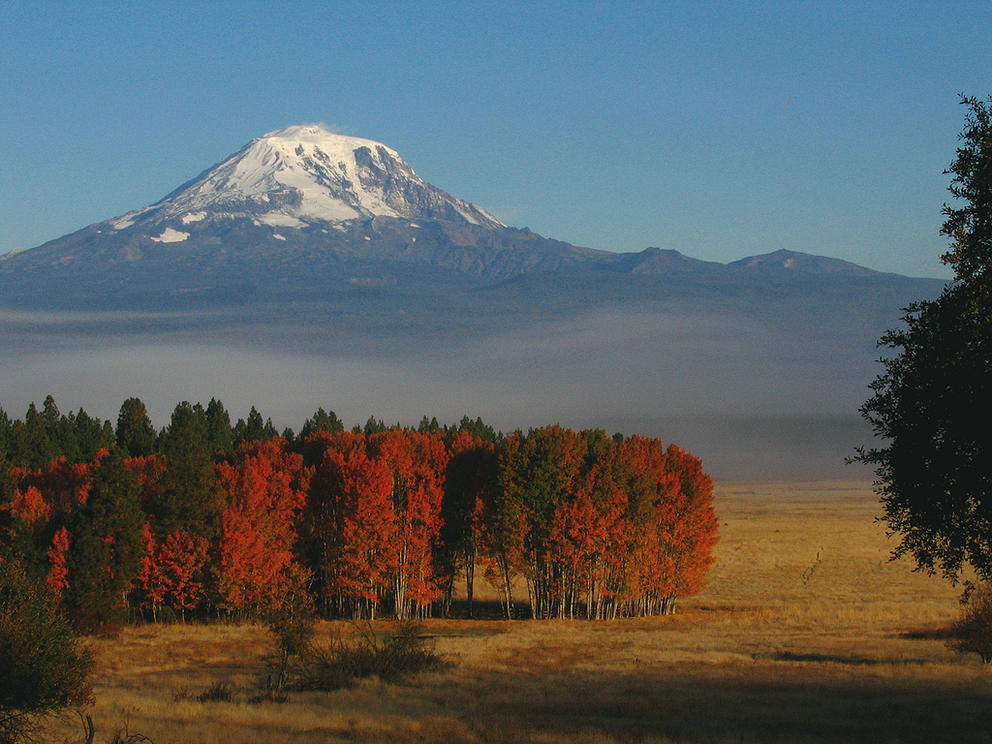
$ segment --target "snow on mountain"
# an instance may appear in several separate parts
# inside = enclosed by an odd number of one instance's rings
[[[475,205],[456,198],[422,180],[395,150],[375,141],[336,134],[315,125],[298,125],[271,132],[257,139],[175,191],[156,204],[109,221],[114,230],[123,230],[143,220],[178,220],[183,226],[213,218],[250,217],[254,223],[284,228],[299,228],[315,221],[334,223],[378,217],[446,219],[491,228],[504,227],[498,219]]]
[[[167,226],[160,236],[150,238],[155,242],[168,243],[182,242],[189,237],[189,233],[176,230]]]

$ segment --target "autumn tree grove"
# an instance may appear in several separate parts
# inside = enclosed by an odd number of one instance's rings
[[[82,412],[63,418],[49,397],[41,412],[32,406],[23,422],[0,414],[0,561],[15,560],[44,581],[55,601],[78,626],[86,628],[127,621],[221,617],[268,620],[302,595],[327,617],[424,617],[449,611],[455,596],[464,597],[471,617],[479,577],[497,590],[505,617],[612,619],[674,612],[677,600],[702,589],[717,535],[712,483],[698,458],[656,439],[550,426],[503,436],[477,418],[444,428],[426,417],[417,429],[388,426],[374,419],[347,432],[335,414],[319,409],[296,437],[288,429],[282,436],[254,409],[233,427],[223,405],[180,403],[163,431],[155,433],[140,399],[126,400],[115,429]]]

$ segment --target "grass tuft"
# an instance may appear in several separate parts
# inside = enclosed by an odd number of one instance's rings
[[[393,634],[380,638],[369,623],[364,626],[357,638],[346,640],[337,637],[326,647],[312,647],[303,656],[303,664],[300,676],[294,687],[301,690],[334,690],[353,686],[360,679],[376,677],[386,682],[394,682],[419,673],[439,668],[443,660],[436,654],[433,642],[423,636],[421,627],[413,623],[405,623]]]
[[[228,682],[221,680],[208,687],[205,691],[196,696],[196,700],[200,702],[232,702],[234,694],[234,690]]]

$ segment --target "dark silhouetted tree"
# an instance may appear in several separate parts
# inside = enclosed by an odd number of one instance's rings
[[[132,457],[140,457],[150,455],[155,450],[156,433],[147,413],[144,403],[135,396],[124,401],[119,412],[115,434],[117,444]]]
[[[480,524],[485,503],[491,501],[496,491],[498,477],[496,448],[492,442],[482,440],[463,428],[452,439],[449,446],[451,456],[447,468],[442,506],[442,571],[447,577],[447,596],[450,603],[455,574],[460,570],[464,572],[469,618],[473,615],[475,569],[478,561]]]
[[[961,102],[969,108],[956,158],[947,171],[952,177],[949,189],[957,201],[943,208],[945,219],[941,232],[952,241],[942,260],[955,270],[955,279],[936,300],[916,302],[906,310],[903,326],[884,335],[879,344],[896,352],[881,362],[885,371],[871,384],[873,395],[860,409],[882,445],[859,451],[856,459],[876,467],[876,485],[890,530],[900,538],[893,554],[911,556],[922,569],[957,582],[965,565],[971,565],[982,579],[992,579],[992,438],[988,433],[988,411],[992,410],[992,113],[986,101],[963,97]]]

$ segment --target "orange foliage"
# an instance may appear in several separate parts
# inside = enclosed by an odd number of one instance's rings
[[[147,523],[143,535],[146,551],[141,571],[136,579],[145,596],[144,605],[153,611],[154,617],[159,607],[166,606],[178,611],[184,619],[187,612],[196,608],[205,595],[204,569],[207,560],[208,544],[205,538],[180,532],[171,533],[161,542],[157,541]]]
[[[21,479],[23,489],[36,488],[50,510],[49,520],[61,525],[66,525],[79,506],[85,503],[91,486],[92,463],[72,464],[64,457],[59,457],[41,470],[24,473]]]
[[[443,480],[450,454],[438,434],[423,434],[408,430],[394,429],[370,438],[369,447],[388,470],[392,481],[391,497],[397,525],[396,564],[393,586],[395,611],[398,617],[408,617],[413,604],[422,615],[430,604],[441,596],[441,578],[435,570],[434,554],[439,542],[442,524],[441,511],[444,492]]]
[[[179,531],[162,536],[145,523],[143,567],[135,582],[136,595],[154,618],[166,606],[183,615],[202,605],[208,593],[219,608],[242,615],[263,615],[279,608],[287,595],[309,584],[311,570],[318,578],[315,589],[325,611],[373,616],[389,601],[397,616],[426,615],[452,585],[452,576],[463,567],[470,596],[476,562],[501,592],[508,616],[514,614],[512,591],[515,576],[526,577],[534,617],[583,615],[597,618],[671,611],[677,598],[695,594],[702,589],[717,537],[712,484],[699,459],[680,449],[646,437],[609,438],[601,431],[576,432],[557,425],[510,435],[497,446],[461,430],[450,437],[396,428],[379,434],[318,432],[291,447],[282,439],[246,443],[213,468],[224,499],[213,539]],[[4,506],[27,531],[39,554],[48,551],[48,584],[57,597],[70,583],[66,565],[70,522],[89,495],[92,471],[104,451],[91,464],[71,465],[63,456],[36,472],[12,468],[13,496]],[[127,460],[127,467],[138,476],[146,516],[160,499],[169,468],[163,457],[154,455]],[[208,569],[208,548],[216,563]]]
[[[6,507],[14,516],[19,517],[30,530],[37,531],[48,523],[51,513],[51,507],[46,501],[37,487],[31,485],[22,491],[16,489],[13,499]]]
[[[275,607],[290,589],[299,516],[305,504],[305,487],[310,474],[304,471],[302,456],[286,451],[284,439],[274,439],[266,443],[251,442],[239,450],[236,464],[222,463],[216,467],[219,482],[227,495],[227,504],[221,515],[219,543],[220,563],[217,573],[217,590],[221,598],[221,607],[236,612],[265,612]]]
[[[69,534],[66,528],[61,528],[55,533],[52,544],[47,553],[50,569],[45,581],[56,599],[60,599],[63,591],[69,586],[68,578],[67,555],[69,547]]]
[[[322,437],[327,447],[311,484],[311,522],[325,598],[335,597],[340,605],[363,601],[370,615],[381,602],[396,566],[394,543],[397,528],[391,500],[392,484],[390,473],[383,463],[370,459],[365,449],[365,436],[342,432]]]

